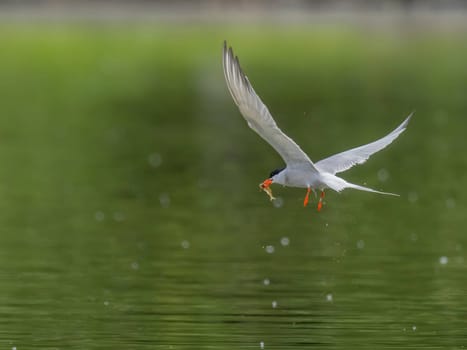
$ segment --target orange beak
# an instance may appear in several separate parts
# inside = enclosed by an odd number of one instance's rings
[[[273,182],[274,181],[270,178],[265,180],[258,186],[263,190],[263,191],[267,193],[271,201],[275,199],[275,198],[272,194],[272,189],[271,191],[270,186]]]

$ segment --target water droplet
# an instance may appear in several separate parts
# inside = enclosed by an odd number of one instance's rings
[[[290,242],[289,238],[287,237],[282,237],[280,241],[281,245],[284,246],[288,246]]]
[[[160,193],[159,199],[160,203],[163,208],[168,208],[170,205],[171,201],[170,196],[166,193],[162,193],[161,195]]]
[[[109,306],[109,302],[108,301],[104,301],[104,306]]]
[[[272,308],[277,308],[278,304],[277,301],[273,301],[272,304]]]
[[[191,246],[190,245],[189,241],[185,240],[184,239],[181,243],[182,248],[187,249]]]
[[[132,262],[131,264],[131,268],[135,270],[138,270],[139,268],[139,264],[136,262]]]
[[[453,198],[450,198],[446,199],[446,207],[450,209],[455,208],[456,206],[456,202]]]
[[[417,328],[414,324],[412,327],[413,332],[414,331],[418,330],[417,329]]]
[[[414,203],[418,201],[419,197],[417,192],[413,191],[412,191],[408,193],[408,200],[410,203]]]
[[[441,256],[439,259],[439,263],[443,265],[446,265],[448,262],[448,257],[446,256]]]
[[[263,283],[265,286],[269,286],[270,284],[270,280],[267,278],[266,277],[263,281]]]
[[[153,153],[148,156],[148,163],[154,168],[155,168],[159,167],[162,163],[162,158],[160,154],[156,153]]]
[[[381,168],[377,173],[378,180],[381,182],[385,182],[389,179],[390,175],[388,171],[384,168]]]
[[[358,249],[363,249],[365,246],[365,242],[362,240],[358,240],[356,245]]]
[[[12,350],[16,350],[18,349],[14,346],[13,348],[12,346]]]
[[[260,349],[264,349],[265,344],[264,343],[262,340],[260,343]]]
[[[98,210],[95,214],[95,220],[100,222],[104,220],[105,218],[105,214],[103,212],[99,211]]]
[[[125,220],[125,215],[123,213],[119,212],[114,212],[113,217],[113,218],[116,222],[120,222]]]
[[[333,300],[333,295],[330,293],[329,292],[326,296],[326,300],[329,302],[332,302]]]
[[[276,199],[272,201],[274,207],[277,208],[281,208],[283,206],[284,202],[283,198],[281,197],[276,197]]]
[[[210,186],[210,182],[205,178],[199,178],[197,182],[197,186],[202,189],[205,189],[209,187]]]
[[[266,252],[269,254],[271,254],[275,252],[275,249],[273,245],[267,245],[265,248]]]

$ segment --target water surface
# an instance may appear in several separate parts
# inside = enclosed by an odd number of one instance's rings
[[[0,121],[0,278],[0,341],[4,349],[260,349],[330,348],[335,349],[417,348],[422,349],[464,348],[466,341],[465,197],[466,163],[465,156],[467,47],[461,35],[427,37],[418,32],[402,38],[392,33],[363,34],[359,31],[305,27],[286,31],[272,28],[215,28],[182,29],[169,26],[99,27],[74,26],[27,28],[4,24],[1,39],[3,47],[0,63],[1,116]],[[381,137],[400,123],[413,109],[417,111],[407,131],[389,148],[375,155],[371,161],[344,174],[347,180],[402,195],[398,199],[349,190],[341,194],[327,192],[324,210],[317,214],[315,199],[309,208],[302,208],[304,190],[273,188],[281,204],[274,207],[256,185],[283,163],[278,156],[244,124],[224,85],[220,60],[221,41],[227,37],[236,48],[246,72],[282,128],[315,160]]]

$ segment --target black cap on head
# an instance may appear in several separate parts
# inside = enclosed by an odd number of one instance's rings
[[[271,178],[282,171],[283,170],[286,168],[278,168],[280,169],[276,169],[271,172],[269,178]]]

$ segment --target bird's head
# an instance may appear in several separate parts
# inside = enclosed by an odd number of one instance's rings
[[[270,186],[275,182],[279,182],[276,180],[280,180],[278,178],[282,175],[281,172],[286,168],[279,168],[281,169],[276,169],[271,172],[268,178],[261,183],[260,183],[259,187],[264,191],[267,193],[271,200],[275,199],[272,194],[272,189],[271,191]]]

